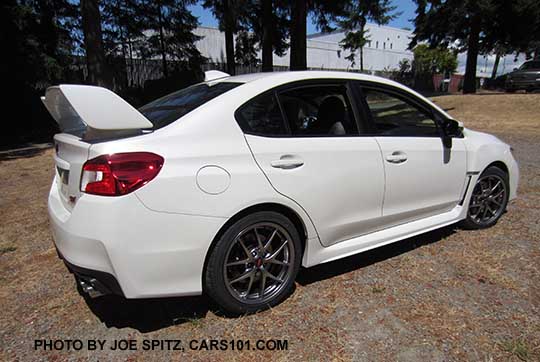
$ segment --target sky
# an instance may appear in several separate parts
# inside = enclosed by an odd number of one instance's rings
[[[414,29],[413,21],[415,14],[416,4],[411,0],[393,0],[393,5],[397,6],[396,12],[402,12],[402,14],[395,19],[391,21],[388,25],[393,27],[402,28],[406,27],[410,29]],[[198,3],[189,7],[193,14],[194,15],[199,18],[200,25],[210,27],[217,27],[217,20],[213,15],[210,10],[204,8]],[[313,19],[309,19],[308,24],[308,30],[307,28],[308,35],[318,32],[318,30],[312,20]]]

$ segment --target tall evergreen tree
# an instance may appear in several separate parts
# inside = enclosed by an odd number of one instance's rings
[[[194,43],[200,38],[193,33],[198,24],[197,18],[192,15],[187,6],[195,2],[192,0],[156,0],[145,2],[144,7],[145,16],[144,21],[149,34],[148,41],[148,49],[150,54],[160,56],[162,64],[162,69],[164,77],[168,77],[171,71],[169,62],[170,60],[187,62],[194,65],[202,62],[203,58]]]
[[[254,35],[246,31],[240,31],[237,35],[236,39],[235,50],[236,63],[246,66],[253,66],[258,64],[259,60],[257,57],[256,47],[257,41]]]
[[[368,20],[380,25],[386,24],[391,20],[400,15],[400,13],[395,13],[396,6],[391,6],[391,0],[352,0],[345,6],[345,15],[338,20],[338,24],[345,32],[345,36],[339,45],[345,50],[347,50],[351,53],[345,58],[350,61],[352,66],[354,66],[356,57],[358,52],[360,63],[360,70],[364,71],[363,54],[363,49],[369,38],[368,32],[365,28]]]
[[[73,36],[78,16],[78,6],[63,0],[34,1],[14,0],[5,0],[0,5],[0,41],[3,51],[0,61],[0,77],[9,88],[9,92],[4,92],[3,102],[19,112],[19,116],[10,121],[10,132],[3,132],[0,136],[0,148],[17,143],[29,141],[49,141],[56,130],[56,125],[39,100],[45,87],[70,80],[70,67],[72,60],[71,56],[77,46],[77,39]]]
[[[219,29],[225,33],[226,66],[227,73],[234,75],[235,71],[234,38],[235,34],[242,30],[246,30],[242,24],[242,20],[245,19],[247,12],[250,8],[247,0],[203,0],[203,6],[210,9],[219,22]]]
[[[102,15],[103,33],[105,53],[109,63],[115,63],[117,59],[121,65],[121,69],[115,69],[115,73],[121,72],[126,74],[126,81],[134,78],[134,63],[136,58],[142,56],[138,50],[143,45],[145,24],[144,7],[142,0],[107,0],[102,2]],[[125,86],[132,86],[126,82]],[[129,71],[130,76],[127,76]]]
[[[274,53],[280,56],[284,56],[288,49],[289,23],[289,6],[287,1],[283,0],[250,0],[245,2],[247,3],[245,17],[241,19],[242,27],[251,31],[253,36],[257,41],[258,48],[262,50],[262,72],[273,72],[273,55]]]
[[[449,0],[442,2],[438,0],[415,0],[417,4],[415,23],[415,35],[410,46],[414,47],[419,41],[427,41],[430,45],[455,46],[460,51],[467,50],[467,57],[463,93],[474,93],[476,89],[476,72],[478,53],[490,53],[498,44],[508,48],[524,51],[534,43],[534,38],[538,39],[540,18],[540,3],[536,0],[521,0],[516,2],[503,0]]]
[[[290,70],[303,70],[307,69],[307,18],[308,14],[312,15],[316,23],[318,29],[324,32],[335,30],[330,24],[340,16],[344,16],[344,11],[347,1],[345,0],[293,0],[290,6],[291,15],[290,38],[291,43],[290,48]]]
[[[112,82],[108,71],[103,44],[102,32],[101,13],[99,4],[99,0],[81,0],[81,5],[82,23],[84,38],[84,47],[86,55],[87,68],[88,72],[88,80],[91,84],[108,87],[112,87]]]

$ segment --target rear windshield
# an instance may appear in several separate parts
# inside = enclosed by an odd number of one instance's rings
[[[186,114],[212,99],[242,84],[243,83],[225,82],[213,83],[215,84],[200,83],[170,94],[142,106],[139,110],[153,125],[153,129],[161,128],[177,120]]]

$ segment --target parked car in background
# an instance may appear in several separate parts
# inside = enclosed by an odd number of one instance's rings
[[[299,266],[312,267],[461,221],[465,228],[479,229],[493,226],[505,212],[508,200],[516,196],[519,169],[508,145],[491,135],[467,129],[431,101],[399,83],[373,76],[341,72],[306,71],[250,74],[230,77],[220,72],[207,73],[208,80],[158,99],[137,110],[111,91],[100,87],[64,85],[49,88],[43,101],[63,132],[55,136],[55,177],[49,194],[48,207],[55,246],[70,270],[75,274],[83,290],[95,296],[114,292],[127,298],[143,298],[207,294],[226,310],[235,313],[253,312],[278,304],[292,292]]]
[[[535,60],[531,61],[528,61],[524,63],[517,69],[507,75],[505,83],[505,90],[508,92],[513,92],[517,90],[521,90],[532,91],[540,89],[540,60]]]

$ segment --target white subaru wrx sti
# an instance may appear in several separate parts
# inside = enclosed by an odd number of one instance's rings
[[[110,293],[137,298],[207,294],[226,310],[235,313],[253,312],[278,303],[290,295],[300,265],[308,267],[338,259],[460,221],[467,229],[493,226],[505,211],[508,201],[516,196],[519,170],[508,145],[490,135],[469,130],[427,99],[400,84],[382,78],[342,72],[288,72],[234,76],[207,71],[207,81],[165,96],[137,110],[105,88],[75,85],[62,85],[48,89],[43,101],[64,132],[55,136],[56,175],[51,189],[48,204],[55,245],[70,270],[76,275],[82,288],[93,296]]]

